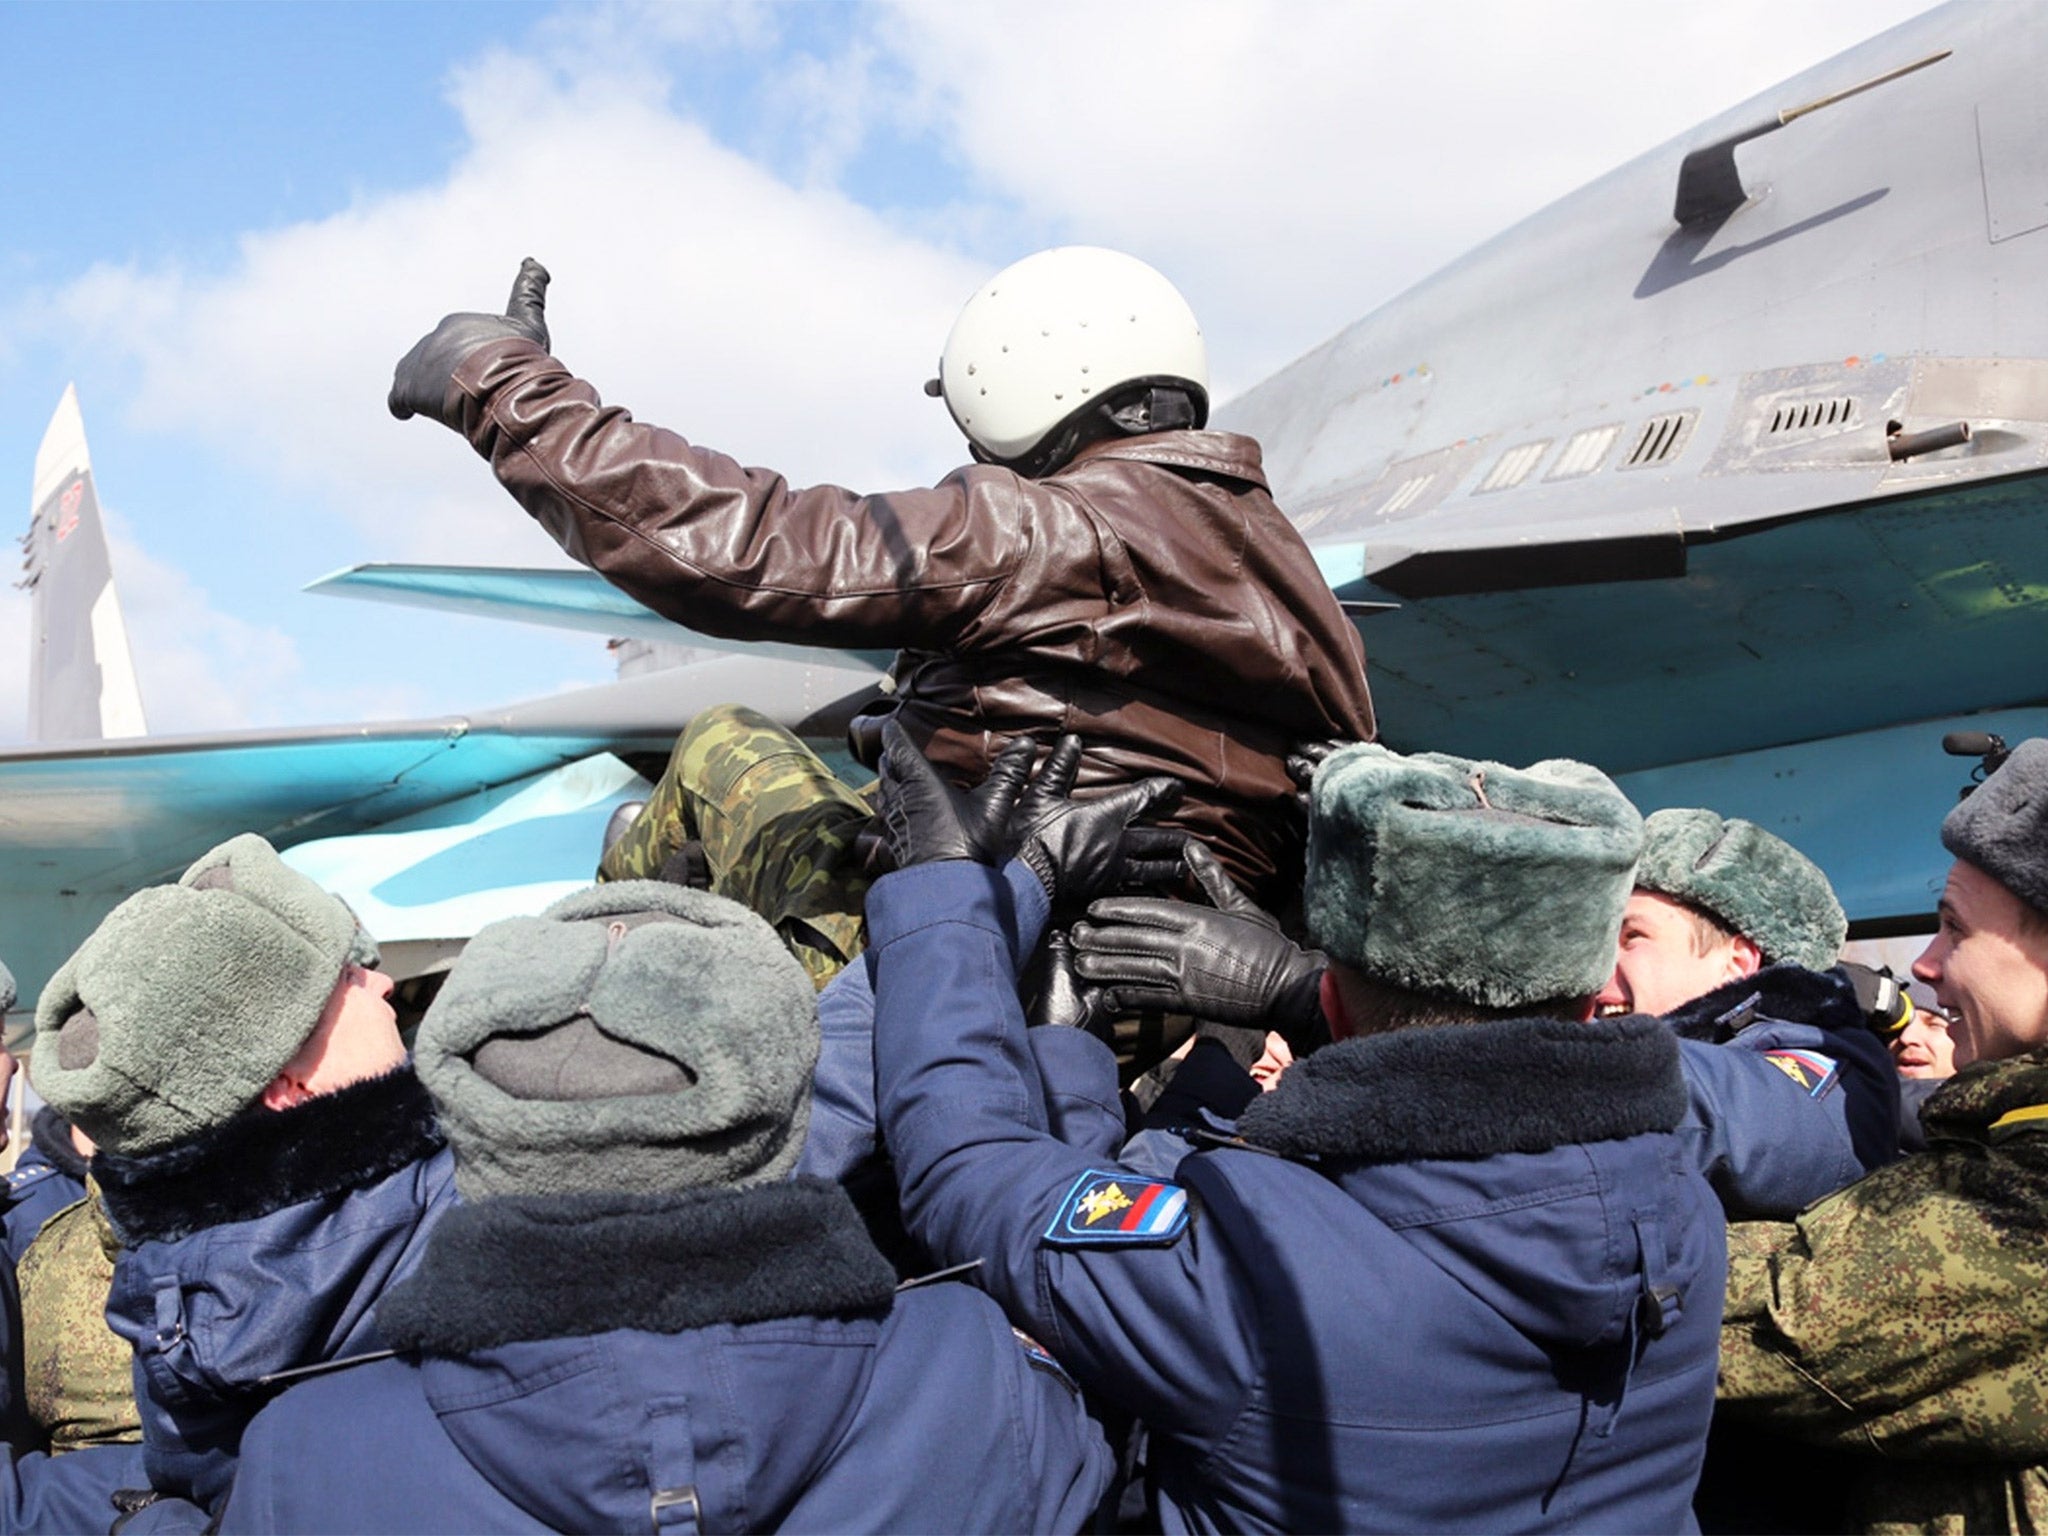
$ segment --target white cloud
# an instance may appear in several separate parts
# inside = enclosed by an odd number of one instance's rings
[[[1712,6],[1644,5],[1637,0],[1465,0],[1461,3],[1304,3],[1300,0],[1137,0],[1111,8],[1078,0],[1045,0],[1028,11],[905,0],[888,11],[882,30],[931,97],[982,198],[1012,198],[1071,238],[1126,247],[1152,260],[1185,286],[1210,332],[1220,385],[1242,389],[1498,230],[1631,157],[1924,7],[1921,0],[1843,0],[1786,7],[1771,0],[1724,0]]]
[[[556,275],[549,312],[558,354],[639,416],[807,479],[833,477],[882,488],[940,472],[953,461],[951,424],[919,392],[958,301],[980,274],[979,266],[901,235],[838,193],[792,189],[665,109],[650,81],[628,75],[564,77],[534,61],[497,53],[462,73],[454,87],[471,145],[440,185],[363,202],[331,218],[245,236],[237,269],[218,278],[101,269],[64,295],[70,322],[136,348],[144,368],[135,413],[146,426],[207,436],[229,458],[252,462],[340,508],[386,557],[534,561],[552,552],[464,444],[430,422],[395,423],[382,404],[394,362],[445,310],[500,307],[520,256],[540,255]]]
[[[391,556],[532,560],[550,553],[462,447],[428,424],[393,424],[381,408],[392,362],[444,310],[498,305],[520,255],[539,254],[556,272],[551,314],[558,353],[635,414],[793,475],[879,487],[936,474],[958,455],[944,415],[917,393],[958,303],[988,264],[956,253],[971,238],[1007,227],[1131,247],[1181,280],[1205,318],[1223,391],[1245,386],[1520,214],[1914,8],[1915,0],[1642,7],[1630,0],[1442,5],[1189,0],[967,7],[919,0],[866,12],[829,57],[780,47],[791,13],[759,6],[639,4],[566,10],[527,56],[498,50],[458,73],[452,88],[469,144],[441,182],[401,194],[367,197],[331,218],[245,235],[236,269],[218,276],[101,268],[61,296],[68,320],[142,356],[141,420],[201,435],[331,501]],[[932,132],[972,189],[952,230],[864,209],[829,185],[883,127]],[[798,186],[728,147],[669,103],[724,66],[750,70],[750,102]]]

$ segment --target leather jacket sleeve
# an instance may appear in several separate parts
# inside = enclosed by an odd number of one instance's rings
[[[531,342],[510,339],[475,350],[453,380],[464,399],[460,427],[506,488],[568,553],[662,615],[705,633],[741,640],[790,639],[841,646],[938,648],[960,643],[1022,558],[1023,482],[1008,471],[982,465],[961,469],[933,488],[865,496],[831,485],[795,489],[773,471],[752,468],[602,403],[596,391]]]

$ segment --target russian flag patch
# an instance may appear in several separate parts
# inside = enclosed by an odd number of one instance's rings
[[[1817,1099],[1830,1090],[1839,1079],[1840,1069],[1836,1059],[1812,1050],[1789,1048],[1780,1048],[1763,1052],[1763,1057],[1807,1091],[1810,1097]]]
[[[1091,1170],[1080,1177],[1065,1196],[1043,1239],[1050,1245],[1064,1247],[1111,1245],[1163,1245],[1172,1243],[1184,1231],[1188,1220],[1188,1195],[1176,1184],[1150,1180],[1127,1171],[1111,1172]]]

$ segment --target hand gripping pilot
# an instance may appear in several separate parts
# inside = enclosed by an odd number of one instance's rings
[[[1525,770],[1356,745],[1332,756],[1316,779],[1310,818],[1307,920],[1331,960],[1321,992],[1335,1042],[1298,1063],[1240,1119],[1242,1144],[1194,1153],[1163,1180],[1068,1145],[1051,1134],[1014,978],[1053,901],[1088,895],[1110,828],[1066,829],[1019,856],[1034,882],[983,866],[947,823],[948,802],[883,779],[899,871],[877,881],[869,909],[877,983],[876,1052],[885,1140],[897,1162],[906,1224],[942,1264],[980,1260],[982,1284],[1091,1391],[1150,1426],[1150,1470],[1167,1530],[1508,1529],[1686,1530],[1713,1394],[1725,1251],[1719,1205],[1673,1135],[1687,1104],[1674,1036],[1649,1018],[1593,1020],[1641,841],[1641,820],[1604,775],[1555,761]],[[1112,1088],[1111,1052],[1074,1030]]]
[[[1598,996],[1600,1015],[1659,1014],[1677,1034],[1690,1105],[1679,1135],[1733,1216],[1790,1215],[1899,1155],[1897,1078],[1846,973],[1831,968],[1847,924],[1823,873],[1794,849],[1756,826],[1697,809],[1653,813],[1623,920],[1618,964]],[[1139,896],[1098,900],[1072,932],[1076,971],[1110,1009],[1180,1010],[1217,1023],[1272,1028],[1301,1050],[1321,1025],[1317,991],[1326,957],[1292,943],[1272,918],[1245,900],[1197,849],[1187,859],[1212,908]]]

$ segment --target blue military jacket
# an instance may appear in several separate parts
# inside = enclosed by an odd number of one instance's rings
[[[1848,977],[1839,970],[1820,973],[1782,964],[1726,984],[1665,1017],[1679,1037],[1690,1102],[1680,1134],[1733,1217],[1790,1216],[1900,1155],[1900,1087],[1888,1050],[1868,1028]]]
[[[793,1184],[673,1195],[506,1196],[458,1208],[437,1230],[421,1273],[387,1300],[383,1323],[407,1354],[294,1387],[252,1423],[222,1531],[697,1531],[1075,1531],[1088,1523],[1109,1482],[1113,1458],[1071,1380],[1037,1347],[1017,1336],[988,1297],[955,1283],[894,1292],[894,1279],[839,1186],[808,1179]]]
[[[907,1224],[943,1264],[981,1259],[984,1284],[1091,1392],[1148,1423],[1159,1511],[1169,1530],[1489,1529],[1685,1530],[1712,1404],[1725,1262],[1722,1213],[1673,1133],[1687,1105],[1674,1036],[1655,1020],[1478,1024],[1345,1042],[1302,1061],[1240,1121],[1245,1144],[1189,1156],[1168,1182],[1056,1140],[1015,991],[1013,959],[1043,927],[1044,903],[980,866],[954,861],[902,871],[876,884],[867,907],[876,973],[876,1055],[884,1136],[897,1164]],[[1096,1047],[1098,1078],[1114,1072],[1107,1048]]]
[[[231,1482],[240,1435],[250,1417],[283,1386],[280,1374],[382,1347],[373,1313],[386,1289],[417,1266],[432,1222],[454,1202],[453,1168],[429,1100],[409,1067],[279,1112],[258,1108],[167,1152],[129,1158],[99,1153],[93,1163],[113,1225],[123,1241],[108,1302],[108,1324],[135,1346],[135,1382],[149,1483],[162,1492],[217,1509]]]

